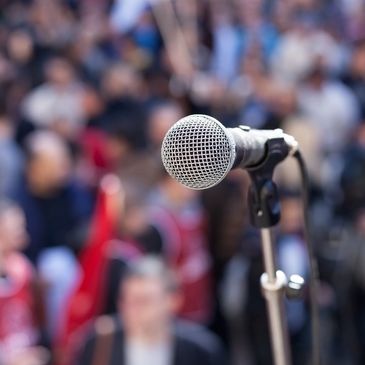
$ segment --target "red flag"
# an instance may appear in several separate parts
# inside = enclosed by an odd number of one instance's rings
[[[114,236],[119,215],[121,214],[122,202],[122,188],[119,179],[113,175],[107,175],[101,181],[95,209],[93,217],[88,241],[80,255],[80,263],[82,275],[78,284],[68,300],[64,317],[64,322],[60,334],[57,339],[56,350],[57,363],[60,365],[71,365],[70,360],[78,344],[82,339],[83,330],[89,321],[99,315],[103,305],[107,259],[107,250],[109,243]]]

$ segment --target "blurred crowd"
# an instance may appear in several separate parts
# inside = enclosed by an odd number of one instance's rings
[[[282,128],[298,140],[311,176],[310,201],[311,230],[320,272],[320,315],[322,364],[360,365],[365,363],[365,1],[357,0],[0,0],[0,365],[79,365],[124,364],[128,365],[211,364],[272,365],[265,305],[258,282],[263,269],[258,232],[250,226],[246,194],[250,182],[244,171],[233,170],[224,181],[210,190],[196,191],[185,188],[167,175],[161,163],[160,147],[167,130],[183,116],[195,113],[212,115],[229,128],[242,124],[255,128]],[[303,229],[300,178],[295,162],[289,159],[277,168],[275,179],[280,189],[282,214],[281,224],[274,228],[278,266],[288,274],[308,275],[308,261]],[[310,341],[308,296],[286,303],[294,365],[310,364]]]

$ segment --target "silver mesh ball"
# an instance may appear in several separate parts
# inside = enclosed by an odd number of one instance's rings
[[[162,161],[168,173],[174,178],[187,187],[194,189],[205,189],[213,186],[217,184],[225,177],[232,167],[235,160],[235,144],[233,138],[229,132],[222,124],[212,117],[204,115],[191,115],[181,119],[173,125],[166,135],[163,141],[161,151]]]

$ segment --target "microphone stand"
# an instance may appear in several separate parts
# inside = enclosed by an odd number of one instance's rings
[[[275,365],[291,365],[291,356],[289,344],[289,336],[286,318],[284,311],[284,300],[288,282],[285,274],[281,271],[277,271],[272,237],[271,232],[271,227],[275,226],[280,220],[280,208],[279,195],[275,184],[272,179],[275,166],[285,159],[289,153],[289,149],[283,138],[273,138],[268,140],[267,145],[267,153],[265,158],[259,165],[249,168],[248,170],[252,183],[249,190],[248,199],[250,214],[250,218],[252,225],[260,229],[263,258],[265,271],[261,277],[261,284],[262,292],[266,302],[270,331],[272,352]],[[247,128],[242,125],[242,129]]]

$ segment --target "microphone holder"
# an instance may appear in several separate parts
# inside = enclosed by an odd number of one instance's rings
[[[291,359],[288,328],[284,308],[284,300],[288,282],[285,274],[281,271],[277,271],[272,237],[271,232],[271,227],[275,226],[280,220],[280,206],[279,195],[275,184],[272,179],[275,167],[287,157],[289,153],[289,149],[283,138],[272,138],[267,141],[267,151],[265,159],[259,164],[247,169],[252,181],[249,191],[248,200],[251,224],[260,229],[263,258],[265,272],[261,276],[261,284],[262,292],[266,302],[270,331],[272,352],[275,365],[291,365]]]

